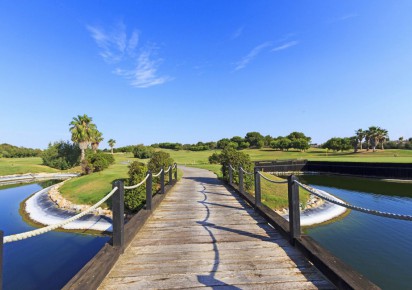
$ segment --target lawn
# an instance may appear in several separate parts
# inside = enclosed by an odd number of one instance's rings
[[[306,152],[289,151],[289,152],[276,151],[271,149],[248,149],[241,151],[250,155],[252,161],[261,160],[290,159],[303,159],[325,161],[381,162],[389,162],[412,163],[412,150],[388,150],[373,152],[363,151],[355,154],[350,152],[337,153],[329,152],[323,149],[316,149],[312,148]],[[111,190],[111,184],[114,179],[127,178],[128,164],[133,161],[136,160],[131,153],[123,154],[115,154],[115,163],[104,171],[85,176],[83,176],[67,181],[61,189],[62,194],[68,199],[75,203],[92,204],[99,200]],[[43,165],[40,157],[32,157],[30,158],[0,158],[0,175],[48,172],[63,172]],[[212,164],[208,164],[208,157],[215,152],[219,152],[219,150],[199,151],[200,152],[186,151],[162,150],[170,154],[177,164],[197,167],[209,170],[221,177],[220,165]],[[262,184],[262,198],[267,205],[273,208],[280,208],[285,207],[287,200],[287,192],[282,187],[286,185],[277,185],[267,184],[265,180]],[[67,171],[70,172],[79,171],[79,167]],[[303,195],[301,200],[306,200]],[[141,160],[140,161],[147,162],[147,160]]]
[[[0,176],[16,174],[35,173],[48,173],[61,172],[60,170],[54,169],[47,166],[42,165],[42,159],[39,157],[28,157],[26,158],[0,158]]]

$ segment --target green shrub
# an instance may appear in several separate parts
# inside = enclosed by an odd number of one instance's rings
[[[115,162],[114,157],[110,154],[100,152],[94,153],[88,151],[86,157],[86,158],[82,163],[82,170],[84,174],[89,174],[93,172],[98,172],[103,170],[107,168],[112,164]]]
[[[64,170],[71,168],[78,165],[79,163],[81,151],[77,144],[71,143],[68,141],[58,141],[60,142],[50,143],[48,147],[42,154],[43,164],[53,168]]]
[[[210,155],[208,159],[210,164],[220,164],[221,162],[221,157],[220,159],[221,154],[215,152],[215,154],[214,152],[211,156]]]
[[[133,150],[133,154],[135,158],[144,159],[151,158],[154,152],[154,148],[152,147],[141,145],[136,145]]]
[[[254,168],[253,164],[250,159],[249,155],[229,147],[226,147],[219,156],[220,162],[222,165],[221,169],[223,174],[223,178],[227,181],[229,180],[229,175],[228,166],[230,163],[235,170],[233,173],[233,181],[238,184],[239,180],[238,173],[238,169],[241,165],[243,169],[248,172],[253,172]],[[253,185],[253,175],[248,175],[244,174],[244,184],[246,189],[251,189]]]
[[[145,202],[146,193],[146,188],[144,184],[137,188],[125,191],[125,195],[124,200],[126,209],[134,212],[139,210]],[[125,181],[125,185],[129,186],[137,184],[141,182],[145,177],[148,170],[145,164],[137,161],[133,161],[129,166],[128,174],[129,178]]]
[[[41,156],[42,152],[40,149],[34,149],[14,146],[6,143],[2,143],[4,144],[0,144],[0,159],[1,157],[10,158],[19,158],[28,157]]]
[[[173,165],[174,161],[170,156],[170,154],[163,151],[159,151],[154,153],[152,157],[148,163],[148,169],[151,171],[156,174],[158,172],[163,168],[166,169],[170,166]]]

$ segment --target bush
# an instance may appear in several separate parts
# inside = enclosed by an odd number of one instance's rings
[[[9,144],[3,143],[4,144],[0,144],[0,157],[11,158],[19,158],[28,157],[41,156],[42,152],[40,149],[34,149],[14,146]]]
[[[134,212],[139,210],[145,202],[146,193],[146,189],[144,185],[137,188],[125,191],[125,195],[124,200],[126,209]],[[135,161],[129,165],[129,169],[128,174],[129,178],[125,181],[125,185],[131,186],[139,183],[145,178],[147,171],[147,166],[143,163]]]
[[[215,154],[214,152],[211,156],[210,155],[208,159],[210,164],[220,164],[221,162],[220,154],[215,152]]]
[[[107,168],[112,164],[115,162],[114,157],[110,154],[100,152],[94,153],[88,152],[87,156],[86,154],[86,158],[82,163],[82,170],[84,174],[89,174],[93,172],[98,172],[103,170]]]
[[[229,147],[226,147],[219,156],[220,162],[222,165],[221,169],[223,174],[223,178],[227,181],[229,180],[229,176],[228,165],[230,164],[236,169],[233,173],[233,178],[234,182],[238,184],[239,180],[238,173],[238,169],[241,165],[244,170],[249,172],[253,172],[254,168],[253,164],[250,159],[249,155]],[[244,175],[244,184],[246,189],[251,189],[253,185],[253,175]]]
[[[154,148],[152,147],[141,145],[136,145],[133,150],[133,154],[135,158],[144,159],[146,159],[151,158],[154,152]]]
[[[50,167],[62,170],[68,169],[78,165],[79,163],[81,151],[77,144],[71,143],[68,141],[59,141],[48,145],[48,149],[45,150],[42,155],[43,164]]]
[[[174,161],[170,156],[170,154],[163,151],[154,152],[152,157],[148,163],[148,169],[154,173],[155,173],[159,172],[162,168],[166,169],[170,166],[173,165]]]

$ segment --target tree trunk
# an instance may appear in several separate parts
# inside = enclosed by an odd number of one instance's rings
[[[113,147],[111,147],[111,153],[113,156]]]
[[[81,161],[80,159],[81,163],[85,158],[85,149],[81,149]]]
[[[360,150],[362,150],[362,139],[364,138],[359,138],[360,144]]]

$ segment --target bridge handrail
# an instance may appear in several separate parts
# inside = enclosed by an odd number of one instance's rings
[[[156,177],[160,176],[160,174],[165,170],[161,169],[157,174],[154,174],[151,176]]]
[[[247,171],[243,169],[243,167],[238,168],[244,173],[248,175],[252,175],[255,173],[247,172]]]
[[[412,216],[385,212],[370,209],[352,205],[348,203],[333,199],[323,195],[318,189],[302,183],[296,180],[294,180],[294,182],[304,189],[318,197],[323,199],[329,202],[346,208],[365,213],[378,216],[390,218],[399,220],[403,220],[412,221]]]
[[[140,186],[145,183],[148,178],[149,178],[150,174],[147,174],[145,178],[139,183],[135,185],[131,186],[124,186],[124,189],[134,189]]]
[[[6,243],[13,242],[26,239],[32,237],[40,235],[51,231],[61,227],[82,217],[94,210],[98,207],[108,199],[116,192],[118,188],[114,187],[111,192],[110,192],[103,198],[98,202],[86,210],[70,218],[66,219],[59,223],[51,225],[38,229],[17,234],[6,236],[4,238],[3,243],[5,244]]]
[[[273,180],[268,178],[261,173],[262,172],[257,171],[260,176],[264,179],[272,183],[283,184],[289,183],[288,182],[287,180],[281,181]]]

